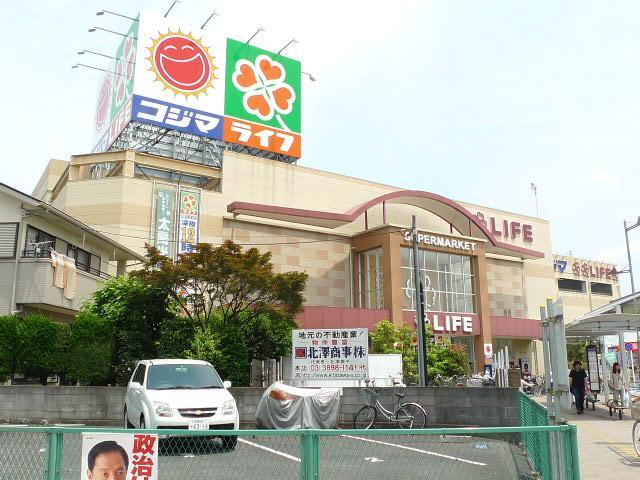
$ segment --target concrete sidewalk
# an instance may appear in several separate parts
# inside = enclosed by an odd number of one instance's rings
[[[634,422],[626,410],[623,419],[619,420],[617,414],[610,418],[608,408],[600,404],[596,404],[595,412],[589,408],[583,415],[577,415],[573,409],[571,412],[563,411],[563,417],[578,427],[578,436],[581,476],[582,480],[599,480],[607,478],[640,478],[640,457],[636,454],[632,441],[632,429]]]

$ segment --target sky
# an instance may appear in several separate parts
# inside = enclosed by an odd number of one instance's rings
[[[639,128],[640,108],[639,1],[562,1],[514,2],[509,0],[401,1],[209,1],[182,0],[169,15],[200,25],[214,9],[221,14],[206,29],[217,29],[237,39],[247,39],[260,27],[266,29],[251,43],[275,52],[293,38],[297,40],[285,53],[302,61],[303,69],[318,80],[303,84],[303,157],[298,164],[412,189],[427,190],[461,201],[536,216],[536,203],[530,184],[537,184],[540,217],[550,220],[554,252],[608,261],[627,269],[623,220],[634,221],[640,214]],[[105,68],[109,66],[98,58],[77,57],[76,51],[86,49],[113,54],[120,40],[116,35],[87,31],[92,25],[125,32],[130,22],[111,15],[95,16],[101,8],[131,16],[143,9],[163,13],[173,1],[93,0],[6,2],[0,21],[0,56],[6,64],[0,77],[0,129],[4,145],[0,181],[30,193],[49,158],[68,159],[70,155],[89,152],[93,146],[91,132],[100,72],[70,67],[79,60]],[[640,228],[629,233],[637,282],[640,286]],[[621,275],[623,291],[629,291],[628,275]]]

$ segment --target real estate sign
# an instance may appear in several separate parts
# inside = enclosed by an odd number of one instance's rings
[[[315,329],[293,330],[292,335],[292,379],[297,380],[364,380],[368,378],[368,328],[354,328],[352,329]]]

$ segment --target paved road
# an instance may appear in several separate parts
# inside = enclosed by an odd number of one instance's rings
[[[635,478],[640,478],[640,458],[636,453],[633,446],[631,433],[634,422],[626,411],[622,421],[617,416],[609,417],[608,409],[597,403],[595,412],[589,408],[584,415],[578,416],[573,409],[571,412],[563,411],[563,417],[578,427],[578,443],[582,480],[600,480],[604,478],[628,479]],[[544,399],[537,399],[540,403],[545,404]]]
[[[530,478],[528,464],[521,450],[513,444],[501,440],[465,437],[383,436],[341,436],[320,438],[321,479],[460,479],[469,480],[473,478],[494,479]],[[160,480],[221,479],[297,479],[300,472],[300,442],[298,437],[241,437],[234,452],[221,452],[215,441],[174,439],[162,442],[159,463],[159,476]],[[42,477],[39,471],[44,467],[45,441],[43,434],[0,434],[0,480],[31,480]],[[66,480],[80,480],[81,435],[65,435],[62,478]]]

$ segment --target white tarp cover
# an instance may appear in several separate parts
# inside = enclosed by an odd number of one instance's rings
[[[260,400],[256,413],[256,420],[258,428],[273,429],[305,429],[309,428],[318,429],[333,428],[337,426],[340,397],[340,388],[300,388],[287,385],[281,382],[276,382],[265,390]]]

